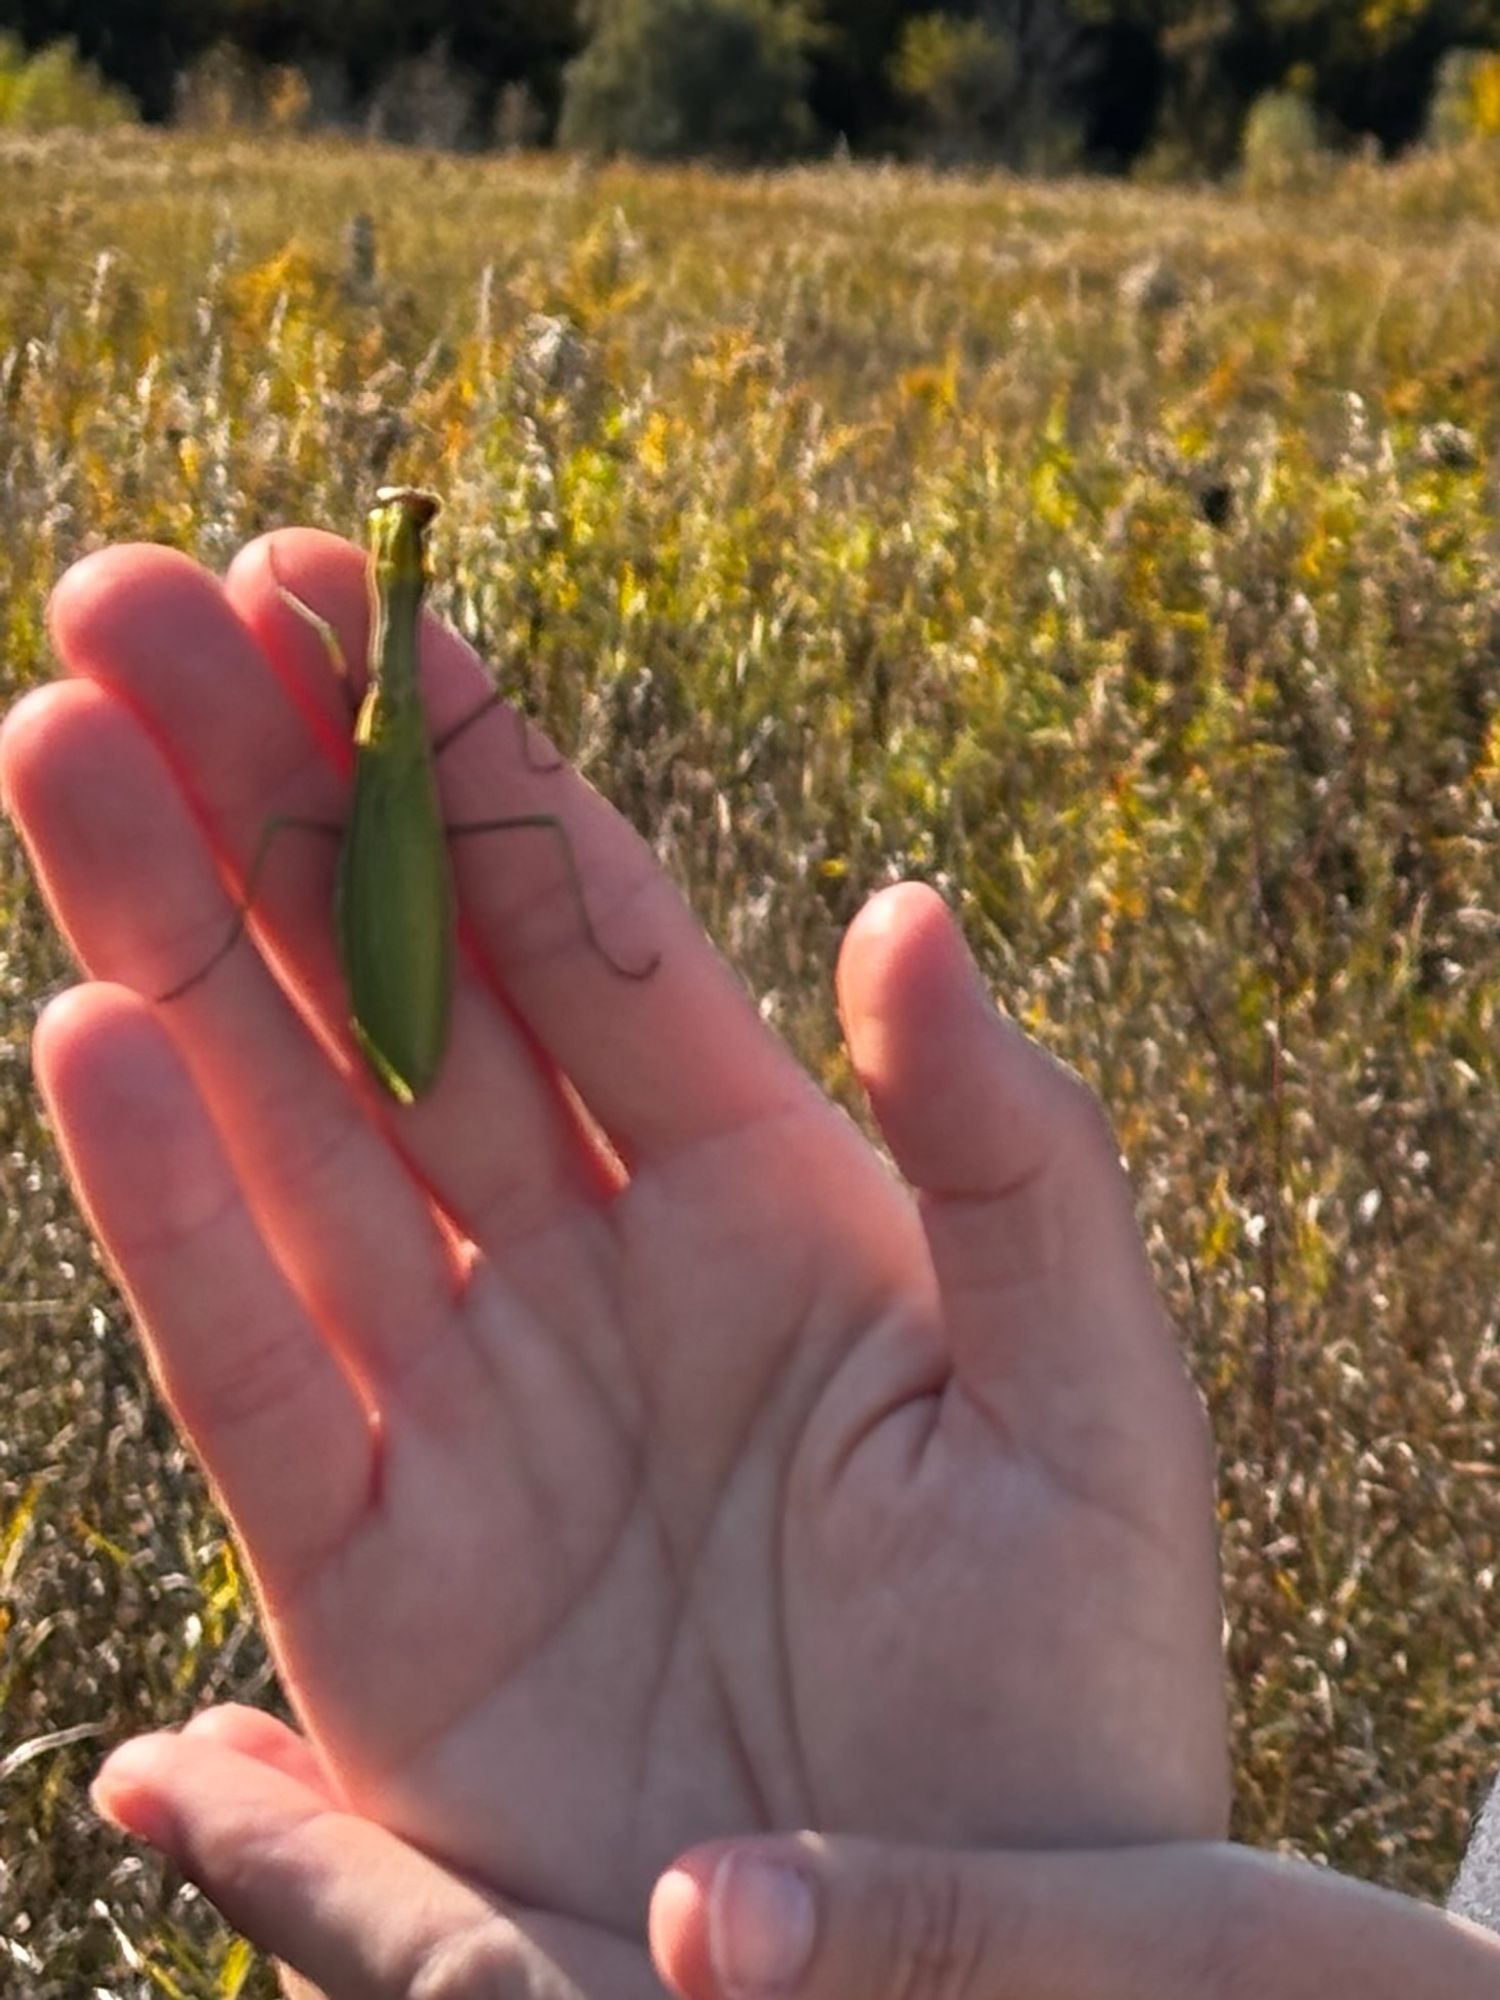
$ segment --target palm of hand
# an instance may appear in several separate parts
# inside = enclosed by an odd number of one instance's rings
[[[633,1929],[658,1871],[690,1842],[731,1831],[809,1825],[967,1843],[1203,1832],[1217,1812],[1213,1698],[1200,1691],[1212,1645],[1197,1508],[1175,1562],[1162,1559],[1171,1500],[1197,1468],[1124,1467],[1130,1446],[1067,1390],[988,1411],[952,1373],[916,1214],[849,1128],[817,1109],[726,1139],[621,1195],[606,1227],[592,1216],[533,1249],[518,1289],[482,1270],[386,1416],[379,1503],[281,1611],[280,1640],[306,1717],[359,1805],[524,1901]],[[1101,1619],[1113,1645],[1073,1644],[1068,1627]],[[996,1326],[1001,1348],[1029,1330]],[[1176,1661],[1160,1635],[1183,1633]]]
[[[653,1877],[685,1845],[727,1831],[799,1825],[957,1843],[1217,1835],[1225,1808],[1215,1597],[1202,1429],[1160,1321],[1108,1140],[1072,1084],[997,1024],[968,1019],[931,902],[909,891],[887,932],[873,924],[844,979],[852,1042],[899,1161],[925,1191],[921,1208],[771,1044],[675,903],[592,800],[565,803],[591,895],[627,902],[664,949],[659,979],[621,996],[570,939],[573,912],[507,861],[466,854],[462,885],[481,963],[491,939],[532,939],[506,980],[544,1058],[476,978],[460,991],[448,1076],[390,1147],[356,1113],[255,959],[238,953],[172,1023],[233,1158],[224,1159],[180,1081],[153,1078],[153,1116],[172,1127],[172,1178],[158,1165],[149,1245],[118,1152],[123,1122],[102,1112],[124,1037],[148,1032],[138,1002],[79,1007],[44,1064],[81,1180],[147,1321],[164,1380],[241,1524],[300,1716],[350,1801],[508,1896],[636,1936]],[[322,766],[308,777],[307,724],[264,674],[198,693],[205,654],[255,650],[212,586],[159,552],[127,551],[59,623],[62,650],[91,679],[12,755],[10,780],[56,901],[89,966],[149,994],[213,879],[119,692],[190,780],[224,850],[244,856],[265,813],[338,788]],[[326,856],[269,890],[267,924],[324,1017],[339,1007],[328,951]],[[614,1188],[551,1079],[553,1059],[632,1164]],[[248,1239],[217,1253],[213,1348],[182,1247],[232,1225]],[[490,787],[494,741],[459,747],[450,786]],[[157,634],[164,593],[200,640],[164,661]],[[451,713],[464,706],[468,668],[450,645],[433,674]],[[264,577],[230,590],[267,645]],[[96,829],[66,827],[53,799],[101,798]],[[1002,1035],[992,1074],[964,1074],[969,1042]],[[157,853],[121,842],[109,812],[156,829]],[[248,1082],[233,1057],[251,1017],[264,1067]],[[479,1247],[464,1269],[427,1197]],[[80,782],[89,757],[108,763],[116,793]],[[359,589],[350,551],[323,595]],[[151,932],[134,866],[152,884]]]

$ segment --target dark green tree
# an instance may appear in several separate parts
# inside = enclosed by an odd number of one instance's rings
[[[891,68],[907,19],[925,10],[921,0],[824,0],[818,12],[823,30],[811,52],[810,104],[817,123],[828,135],[844,137],[853,148],[889,146],[903,112],[890,82]]]
[[[315,57],[339,61],[346,69],[356,97],[363,98],[398,65],[439,46],[480,95],[494,96],[506,82],[525,81],[540,100],[555,113],[563,66],[581,45],[583,29],[576,0],[219,0],[229,37],[264,60],[296,63]]]
[[[952,161],[998,156],[1001,142],[1000,124],[1016,89],[1018,63],[1014,48],[984,20],[935,11],[908,20],[890,72],[895,86],[922,123],[927,146],[940,159]]]
[[[1387,147],[1403,145],[1421,134],[1444,53],[1458,46],[1495,47],[1500,40],[1500,7],[1495,0],[1372,0],[1368,7],[1314,6],[1310,0],[1263,0],[1281,74],[1299,64],[1310,66],[1316,76],[1318,103],[1348,131],[1374,133]]]
[[[495,131],[494,108],[509,85],[509,130],[549,136],[570,63],[570,136],[652,154],[708,153],[731,158],[776,157],[841,133],[857,151],[896,151],[933,128],[933,100],[896,89],[908,26],[925,13],[985,23],[1015,56],[1014,104],[982,125],[1006,136],[1000,153],[1047,163],[1048,147],[1016,142],[1021,130],[1075,132],[1085,162],[1119,169],[1152,152],[1167,170],[1214,173],[1235,167],[1249,106],[1306,70],[1321,130],[1373,135],[1389,150],[1421,137],[1442,59],[1457,48],[1500,49],[1500,0],[938,0],[0,0],[0,24],[33,49],[64,38],[156,119],[171,116],[175,78],[212,46],[225,41],[257,60],[331,73],[357,117],[400,64],[440,47],[476,100],[475,135]]]
[[[262,61],[282,63],[332,62],[346,72],[357,98],[364,98],[396,64],[440,43],[481,92],[496,94],[506,82],[524,81],[544,107],[555,114],[563,66],[582,44],[583,29],[576,0],[106,0],[0,0],[0,28],[12,28],[32,48],[63,37],[74,41],[81,54],[130,89],[150,118],[170,115],[175,76],[215,43],[229,42]]]
[[[627,152],[650,158],[705,156],[741,162],[782,158],[806,148],[814,131],[808,100],[814,24],[797,0],[596,0],[589,42],[566,71],[560,136],[564,144],[602,152]]]
[[[162,118],[170,111],[173,79],[179,67],[224,33],[224,10],[219,0],[110,0],[108,5],[88,4],[88,0],[0,0],[0,28],[13,30],[32,50],[61,39],[72,40],[82,58],[97,65],[109,78],[127,88],[148,117]]]

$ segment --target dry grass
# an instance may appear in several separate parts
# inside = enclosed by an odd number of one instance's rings
[[[1500,1516],[1500,1230],[1496,1230],[1500,623],[1495,446],[1500,440],[1500,170],[1490,158],[1356,169],[1275,209],[1098,184],[1046,187],[848,168],[742,180],[131,136],[8,143],[0,171],[0,685],[7,696],[48,671],[41,604],[65,564],[112,537],[164,538],[219,566],[248,535],[289,519],[352,526],[380,476],[441,487],[446,608],[637,819],[808,1065],[845,1093],[828,984],[839,929],[874,885],[918,873],[951,894],[1006,1003],[1104,1092],[1136,1174],[1154,1258],[1217,1422],[1237,1710],[1241,1832],[1416,1892],[1444,1890],[1500,1739],[1491,1661]],[[68,968],[8,847],[0,944],[4,1228],[0,1360],[0,1921],[20,1990],[39,1996],[265,1993],[208,1915],[91,1821],[83,1786],[107,1742],[217,1696],[265,1697],[265,1657],[221,1529],[150,1396],[124,1320],[69,1203],[27,1079],[27,1021]],[[357,210],[376,217],[377,272],[354,270],[343,232]]]

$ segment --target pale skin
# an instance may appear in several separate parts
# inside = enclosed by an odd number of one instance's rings
[[[269,814],[338,821],[346,702],[315,640],[277,597],[277,579],[333,622],[350,660],[364,656],[362,556],[332,536],[294,530],[245,550],[223,584],[162,549],[116,548],[82,563],[57,590],[52,628],[67,677],[17,706],[0,745],[0,781],[89,981],[50,1006],[37,1031],[36,1067],[83,1201],[127,1288],[162,1387],[237,1523],[304,1739],[235,1713],[132,1751],[103,1778],[101,1802],[148,1838],[199,1838],[203,1760],[230,1758],[231,1863],[214,1892],[255,1935],[247,1853],[305,1856],[315,1919],[415,1865],[429,1899],[377,1972],[266,1936],[337,1998],[410,1994],[435,1952],[526,1965],[529,1995],[657,1996],[644,1915],[661,1871],[705,1839],[808,1827],[957,1847],[1217,1840],[1226,1828],[1227,1780],[1209,1453],[1201,1413],[1154,1290],[1109,1129],[1080,1085],[996,1015],[938,898],[911,885],[877,897],[850,932],[837,973],[845,1035],[901,1178],[813,1088],[760,1021],[640,842],[574,777],[531,769],[503,717],[465,733],[440,766],[449,817],[556,811],[570,828],[589,905],[608,944],[662,955],[650,981],[622,984],[586,945],[549,842],[465,841],[455,856],[468,943],[447,1063],[431,1095],[406,1111],[381,1103],[347,1051],[329,915],[333,843],[282,841],[259,901],[287,987],[342,1053],[333,1061],[249,944],[169,1007],[152,1005],[208,952],[232,913],[209,849],[242,869]],[[428,625],[423,666],[434,733],[473,705],[485,683],[459,641]],[[328,1832],[362,1858],[344,1871],[318,1844]],[[488,1992],[467,1963],[439,1993]]]
[[[955,1851],[806,1836],[696,1849],[665,1875],[651,1904],[651,1948],[664,1980],[684,2000],[756,2000],[745,1966],[793,1929],[784,1918],[736,1945],[732,1880],[748,1854],[790,1865],[811,1892],[814,1914],[804,1969],[772,1987],[777,2000],[1439,2000],[1496,2000],[1500,1993],[1500,1938],[1432,1908],[1313,1867],[1221,1843],[1183,1843],[1064,1853]],[[375,1824],[339,1811],[298,1739],[262,1715],[219,1709],[174,1736],[146,1740],[116,1762],[143,1755],[159,1840],[243,1927],[315,1974],[335,2000],[410,2000],[424,1975],[421,2000],[561,2000],[579,1989],[556,1983],[555,1932],[531,1919],[520,1931],[505,1922],[494,1894],[461,1879]],[[641,1989],[605,1976],[591,1995],[632,1994]],[[140,1803],[133,1776],[122,1768],[118,1790]],[[287,1983],[292,2000],[317,1994],[299,1978]]]

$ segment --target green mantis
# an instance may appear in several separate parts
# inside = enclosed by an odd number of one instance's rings
[[[245,928],[260,873],[274,839],[290,826],[337,834],[341,842],[335,897],[335,929],[347,987],[351,1032],[373,1076],[396,1102],[409,1105],[430,1090],[441,1068],[449,1038],[456,943],[457,904],[448,840],[453,836],[541,829],[556,839],[585,940],[619,977],[642,981],[656,970],[658,955],[633,968],[612,957],[594,933],[567,829],[555,815],[533,813],[445,826],[435,761],[448,744],[499,702],[493,693],[434,742],[430,737],[417,679],[420,610],[430,577],[427,532],[440,504],[434,495],[412,487],[381,488],[369,516],[371,624],[367,688],[354,719],[354,776],[350,816],[343,828],[282,816],[266,822],[251,861],[236,919],[211,959],[159,998],[172,1001],[198,984],[230,950]],[[342,676],[346,670],[331,627],[285,590],[282,598],[320,632]]]

